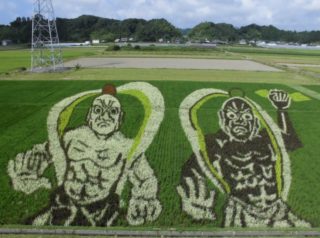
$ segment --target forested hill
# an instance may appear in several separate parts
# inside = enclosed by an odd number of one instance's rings
[[[86,15],[83,15],[77,18],[71,19],[57,18],[57,25],[59,36],[61,42],[81,42],[93,39],[98,39],[106,41],[104,42],[109,42],[119,38],[133,38],[140,41],[154,42],[159,40],[161,38],[164,40],[171,40],[175,38],[181,38],[183,33],[165,19],[153,19],[149,21],[142,19],[127,19],[122,21],[118,20]],[[0,25],[0,40],[4,39],[8,39],[12,40],[16,43],[30,43],[31,37],[32,20],[29,18],[21,18],[19,17],[8,26]]]
[[[267,41],[281,41],[285,42],[308,43],[320,43],[320,31],[311,31],[309,32],[305,31],[301,32],[281,30],[271,25],[267,26],[261,26],[253,24],[239,28],[236,28],[232,25],[223,23],[215,24],[211,22],[203,22],[194,27],[189,33],[189,37],[192,39],[197,39],[199,40],[206,39],[210,41],[212,40],[235,41],[242,39],[249,41],[256,41],[260,40]]]
[[[181,32],[170,23],[164,19],[153,19],[149,21],[142,19],[127,19],[122,21],[118,20],[103,18],[92,16],[83,15],[75,19],[64,19],[58,18],[57,22],[59,30],[59,35],[62,41],[83,41],[93,39],[100,39],[109,42],[119,38],[132,38],[136,40],[154,42],[161,38],[165,40],[169,40],[182,37]]]
[[[289,31],[281,30],[273,26],[261,26],[253,24],[239,28],[237,28],[230,24],[222,23],[217,24],[210,22],[204,22],[197,25],[191,29],[178,29],[165,19],[153,19],[148,21],[143,19],[134,19],[118,20],[86,15],[83,15],[77,18],[71,19],[57,18],[57,22],[60,40],[62,42],[81,42],[94,39],[99,39],[108,42],[112,42],[116,39],[123,38],[131,38],[136,41],[155,42],[162,38],[165,41],[187,40],[206,41],[219,40],[231,42],[236,42],[242,39],[249,41],[255,40],[293,42],[302,43],[320,43],[320,31],[302,32]],[[0,40],[9,39],[16,43],[30,43],[31,39],[31,28],[32,23],[30,18],[19,17],[8,25],[0,25]]]

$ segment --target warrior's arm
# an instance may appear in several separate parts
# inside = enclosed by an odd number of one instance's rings
[[[288,112],[285,110],[279,110],[278,108],[277,114],[278,120],[278,124],[281,130],[283,139],[287,150],[292,151],[293,151],[299,148],[303,147],[302,143],[301,143],[290,119]]]
[[[141,154],[132,164],[129,169],[129,181],[132,183],[133,187],[131,191],[131,196],[128,208],[127,219],[130,225],[140,225],[148,221],[153,221],[157,219],[160,214],[162,207],[157,197],[158,187],[158,182],[151,167],[150,167],[144,154]]]
[[[209,134],[205,135],[205,138],[206,148],[210,163],[212,164],[217,171],[220,176],[221,174],[220,162],[221,156],[221,146],[223,146],[225,138],[224,137],[223,132],[219,131],[215,134]],[[209,168],[201,168],[198,163],[195,154],[192,154],[188,161],[185,163],[182,169],[181,180],[181,184],[184,188],[185,186],[185,179],[183,178],[187,177],[192,178],[196,183],[198,176],[194,175],[196,174],[199,175],[204,178],[206,177],[204,171],[204,170]],[[219,141],[221,145],[219,145],[218,141]]]
[[[214,205],[214,201],[215,191],[208,191],[206,183],[206,178],[196,160],[195,154],[189,159],[183,167],[181,177],[180,184],[177,188],[177,192],[178,192],[181,198],[182,206],[182,210],[184,211],[194,219],[197,220],[201,220],[206,219],[211,220],[215,220],[215,215],[213,211]]]
[[[155,199],[157,195],[158,189],[158,182],[151,167],[150,166],[144,154],[143,153],[140,157],[135,160],[131,166],[129,175],[129,179],[133,186],[132,191],[132,196],[136,198],[149,199]]]
[[[41,188],[51,189],[51,184],[48,179],[43,176],[44,171],[46,170],[48,166],[52,163],[51,156],[48,149],[48,142],[45,142],[41,144],[34,145],[32,149],[27,151],[23,153],[19,153],[14,159],[10,160],[7,169],[8,173],[11,178],[14,189],[25,193],[30,194]]]
[[[278,124],[281,130],[283,139],[287,150],[292,151],[294,150],[302,147],[302,144],[298,137],[291,121],[288,113],[287,110],[291,105],[291,99],[288,93],[282,90],[271,90],[269,93],[269,99],[274,107],[277,109]]]
[[[194,183],[196,188],[198,188],[198,181],[196,175],[196,173],[202,176],[203,177],[205,176],[202,171],[196,160],[196,158],[194,154],[192,154],[190,158],[188,160],[183,166],[182,168],[182,172],[180,178],[180,184],[183,189],[183,190],[187,191],[190,189],[186,178],[192,179],[193,183]]]

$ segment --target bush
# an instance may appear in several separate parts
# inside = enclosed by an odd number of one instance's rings
[[[113,45],[112,49],[113,51],[117,51],[121,50],[121,47],[118,45]]]
[[[112,45],[108,46],[105,50],[106,51],[117,51],[121,50],[121,47],[118,45]]]
[[[20,72],[27,71],[27,68],[25,67],[20,67],[19,70]]]
[[[132,44],[130,43],[129,43],[126,45],[121,47],[121,49],[126,50],[132,50],[133,48]]]
[[[135,45],[134,48],[136,50],[140,50],[141,48],[141,46],[139,45]]]

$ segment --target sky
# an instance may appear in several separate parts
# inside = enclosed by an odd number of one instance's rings
[[[56,17],[73,18],[86,14],[122,20],[128,18],[142,18],[147,20],[155,18],[165,18],[178,28],[189,28],[193,27],[201,22],[208,21],[216,23],[229,23],[239,27],[254,23],[261,25],[273,25],[281,29],[302,31],[307,30],[320,30],[320,0],[52,0]],[[0,0],[0,24],[8,24],[19,16],[32,16],[34,0]]]

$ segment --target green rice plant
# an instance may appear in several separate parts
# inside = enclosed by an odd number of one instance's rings
[[[51,191],[43,189],[29,195],[14,191],[7,173],[8,161],[14,158],[18,153],[28,150],[35,144],[41,143],[47,140],[46,118],[51,107],[60,100],[83,91],[102,88],[105,83],[112,83],[117,86],[127,83],[127,81],[0,81],[0,108],[3,113],[0,119],[0,158],[0,224],[6,225],[13,224],[23,224],[26,219],[46,206],[49,202]],[[199,229],[203,227],[221,227],[223,220],[223,210],[226,200],[225,195],[217,192],[215,211],[217,218],[214,222],[204,221],[195,222],[181,210],[181,201],[175,187],[180,183],[181,169],[192,153],[191,147],[182,129],[179,118],[179,107],[184,98],[195,90],[205,88],[214,88],[228,90],[235,87],[245,90],[247,96],[259,104],[276,121],[276,112],[268,100],[255,93],[260,90],[283,89],[292,94],[296,91],[286,86],[278,84],[207,82],[150,81],[150,83],[159,89],[163,95],[165,102],[165,117],[158,133],[146,153],[149,162],[159,182],[159,198],[163,206],[161,215],[155,222],[143,225],[142,227],[156,227],[167,228],[174,227],[178,229],[190,228]],[[318,157],[320,150],[319,141],[320,127],[318,120],[320,102],[317,99],[299,102],[293,102],[289,113],[293,124],[303,144],[303,148],[289,154],[290,158],[293,178],[288,201],[290,208],[298,215],[311,222],[314,227],[320,227],[320,209],[318,205],[320,201],[320,185],[318,181],[320,164]],[[121,130],[129,137],[133,137],[137,132],[138,126],[143,118],[142,108],[138,101],[133,100],[130,96],[121,96],[120,100],[123,105],[125,113],[125,121]],[[200,112],[201,117],[201,124],[206,131],[213,132],[217,130],[217,111],[222,102],[208,103]],[[88,108],[93,99],[88,99],[79,105],[72,116],[70,127],[76,127],[84,123]],[[46,171],[46,176],[55,184],[55,170],[51,168]],[[116,226],[128,227],[123,210],[121,217]],[[130,190],[128,186],[122,196],[125,201],[130,195]]]

